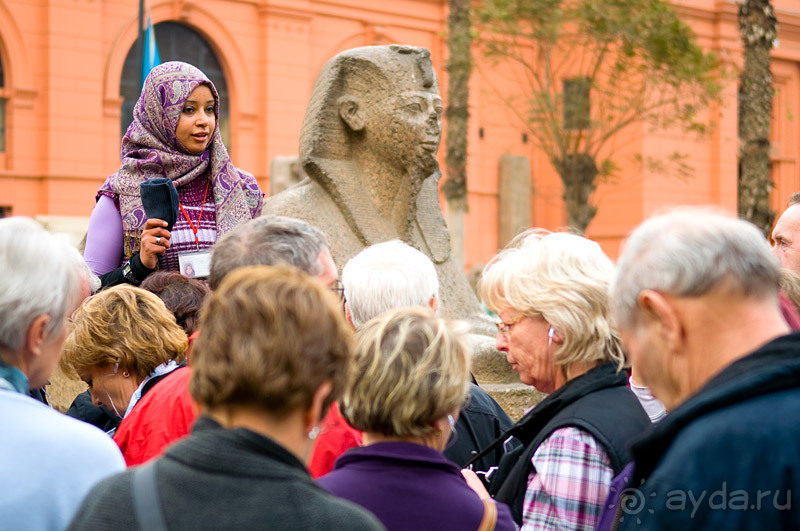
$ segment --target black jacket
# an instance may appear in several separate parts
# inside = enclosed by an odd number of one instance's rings
[[[617,517],[618,529],[759,529],[800,529],[800,512],[797,502],[800,488],[800,332],[775,339],[748,356],[733,363],[709,381],[696,393],[675,409],[645,437],[633,445],[633,453],[635,465],[631,483]]]
[[[93,402],[89,391],[87,390],[77,395],[66,413],[67,415],[95,426],[107,433],[117,428],[122,419],[118,417],[104,406],[95,406]]]
[[[443,454],[451,461],[460,467],[464,466],[470,459],[482,449],[486,447],[511,427],[513,423],[506,413],[488,393],[477,385],[470,383],[470,391],[466,405],[462,409],[455,427],[455,432]],[[496,450],[478,459],[473,466],[473,470],[487,471],[499,463],[503,452],[502,447],[498,446]]]
[[[531,459],[539,445],[557,429],[570,426],[585,430],[599,442],[608,455],[615,474],[619,472],[631,458],[629,443],[651,426],[650,420],[635,396],[627,386],[627,374],[623,371],[617,372],[615,364],[609,361],[570,381],[546,398],[514,426],[507,434],[519,439],[522,445],[504,456],[497,472],[491,481],[490,491],[497,500],[508,504],[517,523],[521,525],[523,504],[529,474],[532,467]]]
[[[159,458],[156,477],[167,528],[216,531],[228,529],[323,530],[337,529],[376,530],[384,528],[373,516],[355,505],[335,497],[313,483],[305,468],[294,455],[268,438],[247,429],[225,429],[208,417],[200,417],[196,422],[191,436],[169,447],[163,457]],[[76,530],[138,530],[137,521],[134,515],[131,490],[131,470],[103,481],[90,492],[80,508],[69,529]]]

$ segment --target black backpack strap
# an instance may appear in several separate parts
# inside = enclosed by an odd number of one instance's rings
[[[167,526],[159,498],[156,471],[157,460],[150,463],[133,468],[132,473],[132,501],[138,527],[141,531],[167,531]]]
[[[523,504],[528,477],[532,467],[531,459],[538,445],[531,445],[526,447],[521,446],[504,455],[500,462],[498,469],[491,481],[491,487],[490,492],[496,501],[500,501],[508,505],[513,518],[517,525],[522,526]]]

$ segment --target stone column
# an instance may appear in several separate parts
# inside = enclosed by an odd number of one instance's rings
[[[516,234],[530,226],[531,220],[531,195],[530,162],[529,157],[506,154],[501,157],[499,171],[498,216],[498,248],[504,247]]]

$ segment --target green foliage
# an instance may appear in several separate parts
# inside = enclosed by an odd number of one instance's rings
[[[485,0],[475,5],[474,26],[481,52],[496,63],[509,65],[518,82],[514,88],[503,82],[494,82],[496,89],[506,100],[510,108],[527,127],[536,144],[543,149],[554,165],[575,155],[584,154],[597,160],[601,152],[608,156],[616,134],[630,124],[644,122],[663,127],[678,126],[697,133],[705,133],[710,125],[698,119],[698,113],[716,98],[721,88],[718,61],[715,55],[702,50],[690,28],[678,18],[672,6],[663,0]],[[564,95],[564,81],[583,79],[589,86],[589,105],[570,101]],[[613,175],[616,167],[609,158],[598,164],[600,177]],[[576,129],[575,109],[587,109],[586,127]]]

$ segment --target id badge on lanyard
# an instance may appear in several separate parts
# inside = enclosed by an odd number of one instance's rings
[[[194,234],[196,244],[198,251],[194,252],[179,254],[179,268],[181,273],[185,276],[191,278],[207,278],[210,274],[210,265],[211,251],[199,251],[199,245],[198,232],[204,209],[210,182],[209,180],[206,185],[203,201],[196,226],[192,221],[181,203],[179,207],[189,224]]]
[[[210,272],[210,267],[211,251],[195,252],[178,254],[180,272],[185,276],[191,278],[205,278],[209,276]]]

